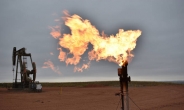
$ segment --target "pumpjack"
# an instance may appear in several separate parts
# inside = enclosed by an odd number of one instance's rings
[[[15,77],[13,83],[13,87],[11,88],[28,88],[32,90],[42,91],[42,85],[38,82],[40,81],[35,81],[36,77],[36,66],[35,62],[32,62],[32,60],[31,53],[26,53],[26,49],[24,48],[22,48],[18,50],[17,51],[15,46],[13,49],[12,58],[12,60],[13,68],[15,66],[16,66],[16,70]],[[31,65],[33,69],[32,70],[28,70],[27,67],[27,57],[30,57]],[[20,74],[20,81],[18,81],[18,74]],[[14,68],[13,69],[13,73],[14,72]],[[32,79],[31,77],[32,74]]]

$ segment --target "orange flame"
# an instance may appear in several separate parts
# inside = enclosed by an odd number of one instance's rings
[[[50,68],[55,72],[59,74],[61,74],[61,72],[60,72],[58,67],[55,67],[53,63],[51,63],[53,62],[49,60],[43,63],[45,64],[41,67],[44,68]]]
[[[61,30],[60,26],[55,26],[53,27],[49,27],[52,31],[50,33],[55,39],[59,38],[61,35],[60,29]]]
[[[124,31],[123,29],[119,29],[119,32],[115,35],[110,35],[109,37],[103,33],[100,35],[98,30],[91,24],[89,20],[85,20],[76,14],[71,16],[65,11],[65,17],[63,17],[65,21],[65,25],[69,27],[71,31],[71,34],[66,34],[64,33],[61,38],[61,34],[60,31],[56,30],[59,28],[57,26],[52,28],[51,27],[52,31],[51,33],[58,33],[56,34],[51,34],[54,38],[58,38],[59,36],[59,44],[61,47],[69,50],[69,54],[72,54],[73,56],[69,58],[67,57],[67,53],[61,50],[63,49],[59,48],[60,52],[59,56],[58,57],[61,61],[65,61],[66,64],[76,65],[80,62],[81,58],[81,57],[88,48],[89,43],[93,45],[93,49],[89,52],[88,53],[88,59],[90,60],[94,60],[98,61],[103,59],[108,61],[117,63],[119,66],[123,66],[123,61],[127,61],[129,62],[134,55],[130,52],[136,47],[136,42],[138,37],[142,34],[140,30],[132,30]],[[81,71],[85,69],[89,68],[89,63],[85,64],[82,64],[84,65],[80,68],[75,67],[74,71]]]
[[[54,55],[53,52],[50,52],[50,55]]]
[[[78,71],[79,72],[83,72],[83,69],[88,69],[90,64],[90,62],[86,63],[88,64],[83,64],[82,67],[79,67],[75,66],[74,71],[74,72]]]

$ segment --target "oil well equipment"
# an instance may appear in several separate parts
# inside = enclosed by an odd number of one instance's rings
[[[26,53],[26,49],[24,48],[22,48],[18,50],[17,51],[15,46],[13,49],[12,57],[13,71],[13,83],[12,88],[15,89],[17,88],[22,89],[28,88],[28,89],[36,91],[42,91],[42,85],[38,82],[40,81],[35,81],[36,77],[36,66],[35,62],[32,62],[32,60],[31,53]],[[27,57],[31,58],[30,59],[32,70],[28,70],[27,63]],[[15,68],[15,77],[14,74],[14,66]],[[19,75],[20,76],[19,78],[21,79],[18,79],[18,77]]]

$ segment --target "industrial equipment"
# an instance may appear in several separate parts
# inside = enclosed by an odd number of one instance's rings
[[[26,49],[24,48],[22,48],[18,50],[17,51],[15,46],[13,49],[12,60],[13,67],[16,66],[16,70],[15,77],[13,83],[13,87],[11,88],[28,88],[32,90],[41,91],[42,91],[42,85],[38,82],[40,81],[35,81],[36,77],[36,66],[35,62],[32,62],[31,53],[26,53]],[[27,57],[30,57],[31,65],[33,69],[32,70],[28,70],[27,67]],[[20,80],[18,83],[18,74],[20,74]],[[13,74],[14,72],[14,67],[13,69]],[[31,77],[32,74],[32,79]]]
[[[128,78],[128,73],[127,69],[128,63],[126,60],[122,66],[122,68],[118,68],[118,73],[120,84],[120,93],[116,93],[116,95],[120,95],[121,97],[121,106],[122,104],[121,110],[129,110],[129,104],[128,89],[128,82],[130,82],[131,81],[130,76]]]

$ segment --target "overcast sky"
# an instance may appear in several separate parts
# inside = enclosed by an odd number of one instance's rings
[[[109,80],[118,80],[117,71],[119,67],[117,64],[106,61],[92,61],[89,69],[83,71],[82,73],[78,72],[74,73],[73,70],[74,66],[66,66],[65,63],[58,60],[59,51],[57,50],[58,46],[58,40],[51,37],[49,26],[53,26],[57,24],[54,20],[64,16],[62,12],[67,9],[71,15],[76,14],[80,16],[84,19],[88,19],[100,32],[104,31],[108,35],[116,34],[120,28],[126,30],[141,30],[142,34],[138,39],[137,46],[133,52],[135,56],[132,61],[128,66],[128,75],[130,75],[132,80],[151,81],[182,80],[184,79],[184,29],[184,0],[139,0],[141,1],[133,0],[124,1],[126,0],[92,0],[88,1],[84,0],[69,0],[67,1],[57,0],[0,0],[0,82],[13,82],[12,61],[12,53],[13,47],[19,48],[25,47],[27,53],[31,53],[33,61],[36,62],[37,68],[37,81],[52,82],[90,81]],[[49,60],[52,61],[55,66],[58,67],[61,74],[58,74],[49,68],[42,68],[44,62]],[[70,33],[69,29],[66,26],[62,25],[62,31]],[[50,54],[51,51],[53,55]]]

